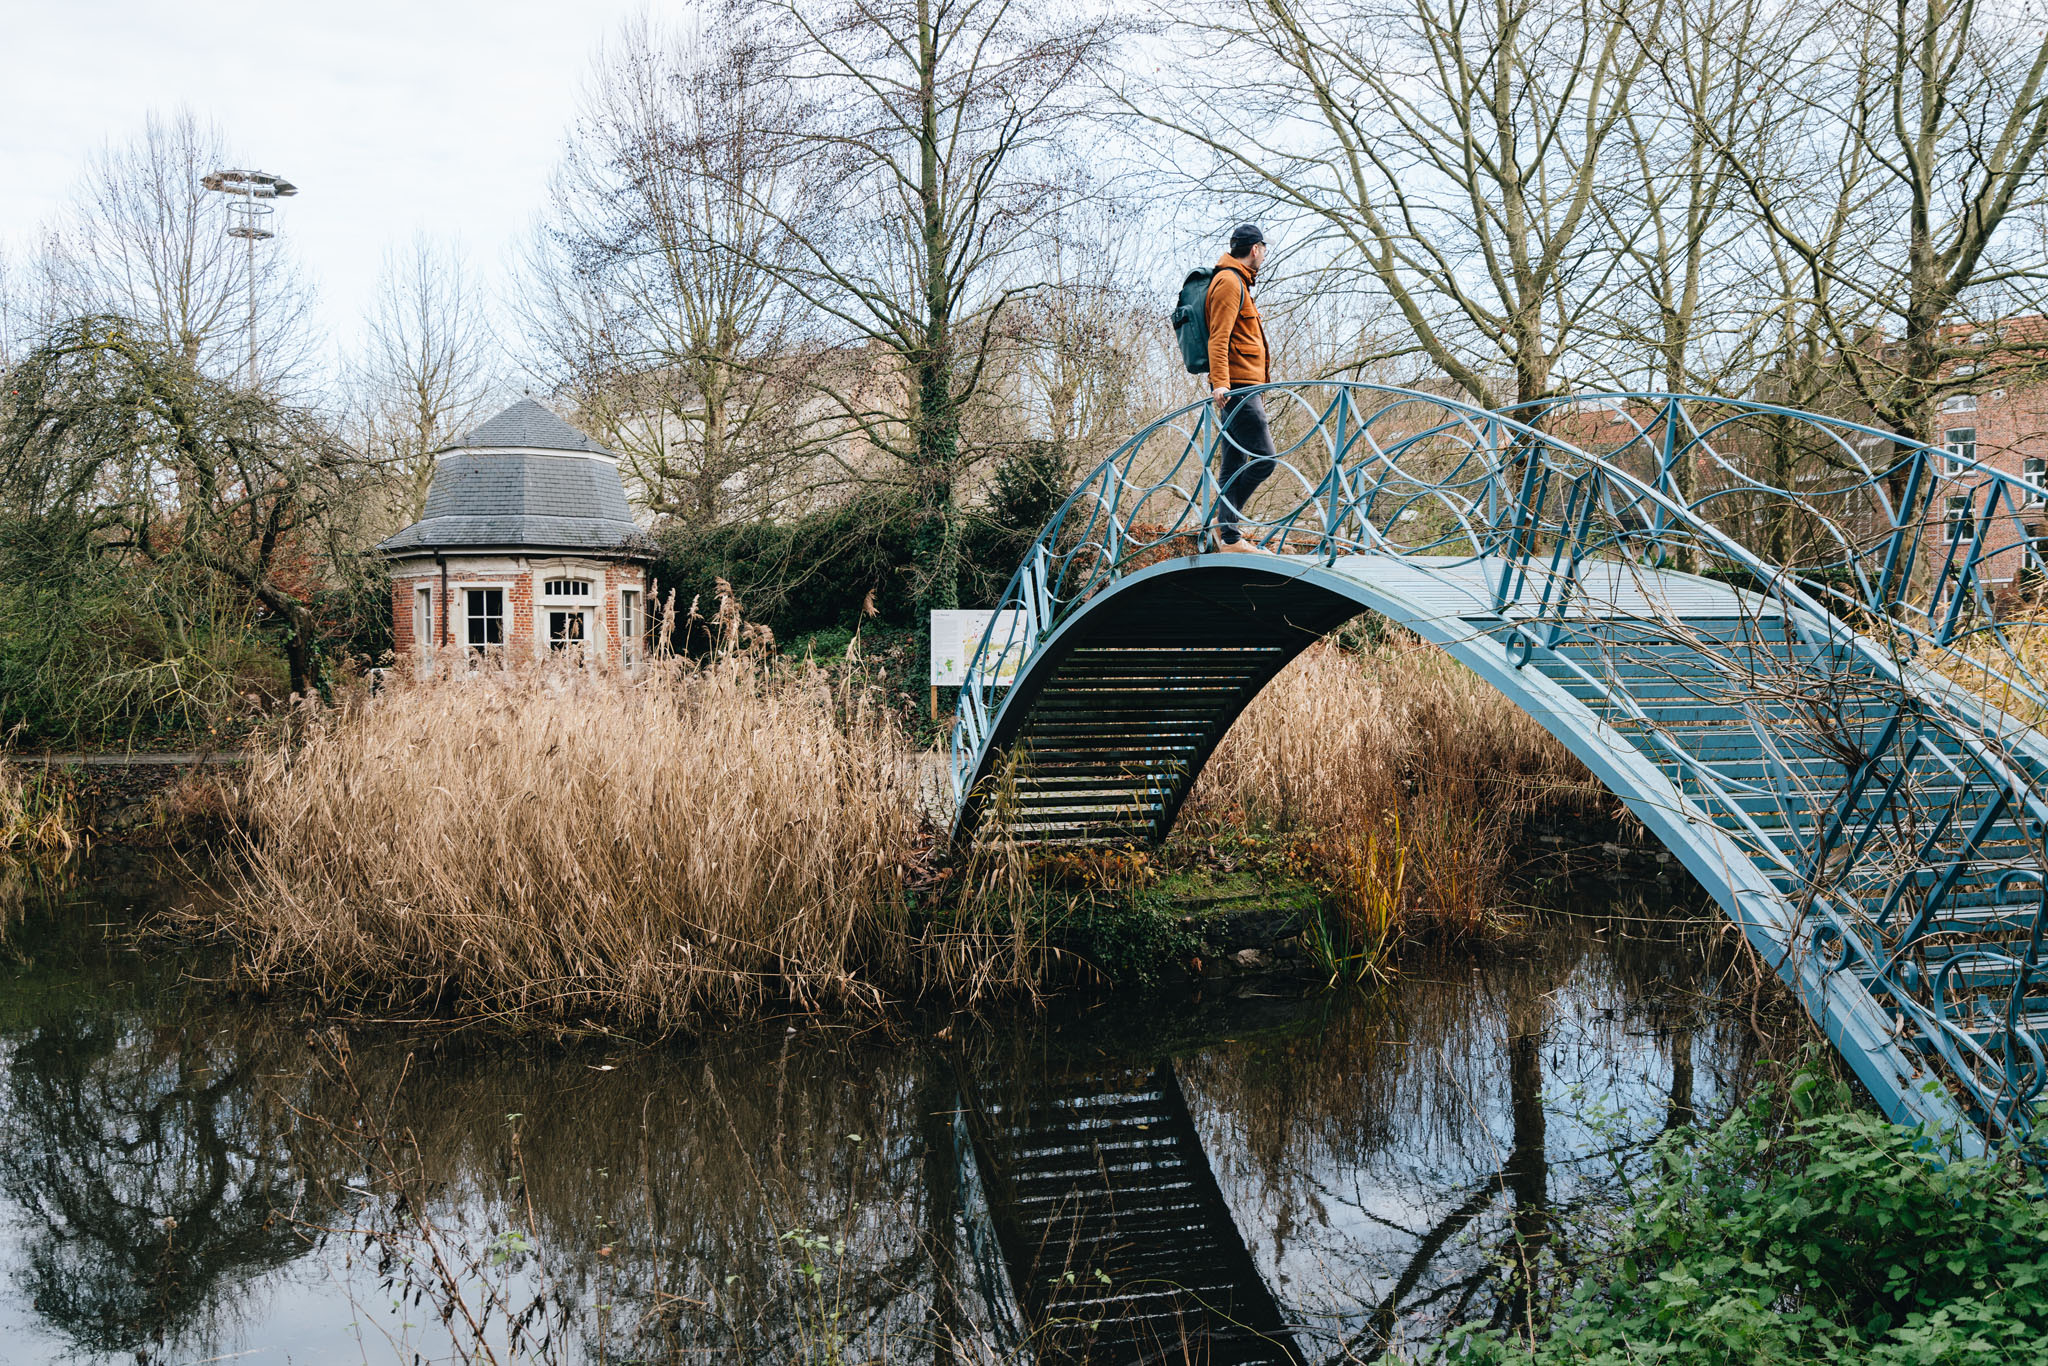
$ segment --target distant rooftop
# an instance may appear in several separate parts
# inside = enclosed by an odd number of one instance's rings
[[[524,448],[599,454],[616,458],[616,454],[565,422],[540,403],[529,397],[520,400],[488,420],[442,447],[442,451]]]
[[[615,464],[577,456],[613,454],[531,399],[524,399],[442,448],[428,491],[422,519],[381,543],[378,550],[395,556],[444,550],[575,551],[632,558],[646,557],[650,546],[632,517]]]

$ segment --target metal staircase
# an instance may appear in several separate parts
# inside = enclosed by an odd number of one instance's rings
[[[958,836],[1093,841],[1163,838],[1202,765],[1242,709],[1296,654],[1360,611],[1378,612],[1449,651],[1556,734],[1677,854],[1788,983],[1893,1117],[1942,1124],[1964,1149],[2031,1132],[2043,1090],[2048,991],[2041,983],[2048,748],[2028,720],[2048,714],[2032,651],[2048,659],[2048,618],[2036,621],[2042,491],[1998,471],[1843,422],[1756,405],[1652,395],[1602,395],[1590,411],[1582,399],[1513,419],[1429,396],[1354,384],[1271,387],[1284,464],[1247,521],[1273,556],[1205,554],[1221,437],[1208,404],[1161,420],[1094,471],[1029,552],[969,669],[953,743]],[[1821,472],[1780,491],[1747,472],[1787,467],[1789,450]],[[1596,455],[1569,438],[1592,433],[1606,444]]]

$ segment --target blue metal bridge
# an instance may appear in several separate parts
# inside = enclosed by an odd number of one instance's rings
[[[1930,448],[1866,426],[1764,404],[1661,394],[1593,394],[1501,413],[1426,394],[1361,383],[1267,386],[1281,466],[1246,509],[1245,533],[1270,554],[1216,553],[1209,535],[1224,437],[1207,402],[1159,419],[1090,473],[1029,549],[968,669],[951,746],[958,836],[1091,841],[1163,838],[1210,753],[1245,706],[1294,656],[1361,611],[1375,612],[1441,647],[1525,710],[1574,752],[1690,870],[1785,981],[1893,1119],[1945,1126],[1965,1150],[2029,1134],[2042,1104],[2048,993],[2042,970],[2048,747],[2036,726],[2048,712],[2048,589],[2039,585],[2048,491],[1955,449]]]

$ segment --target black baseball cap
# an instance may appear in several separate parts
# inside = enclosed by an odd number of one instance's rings
[[[1255,223],[1243,223],[1234,229],[1230,238],[1230,249],[1233,255],[1243,255],[1251,246],[1264,243],[1265,239],[1261,230]]]

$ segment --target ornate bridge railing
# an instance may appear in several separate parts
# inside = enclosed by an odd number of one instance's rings
[[[1668,836],[1711,822],[1718,853],[1695,849],[1692,867],[1735,847],[1761,873],[1772,908],[1735,905],[1752,893],[1709,883],[1821,1017],[1846,990],[1881,1024],[1852,1040],[1830,1025],[1844,1052],[1895,1049],[1988,1134],[2027,1131],[2043,1091],[2048,989],[2040,980],[2048,752],[2034,726],[2048,711],[2048,612],[2040,586],[2048,494],[2041,481],[1996,468],[1963,441],[1933,448],[1864,426],[1763,404],[1656,394],[1586,394],[1501,414],[1436,396],[1358,383],[1268,385],[1263,391],[1282,458],[1244,513],[1244,534],[1279,557],[1229,556],[1227,562],[1367,582],[1398,576],[1443,588],[1467,659],[1544,677],[1584,705],[1581,741],[1627,745],[1670,779]],[[1031,546],[969,666],[951,752],[963,835],[983,816],[982,781],[1017,723],[1000,721],[1012,682],[1031,678],[1048,645],[1129,577],[1163,561],[1207,566],[1226,438],[1207,402],[1153,422],[1091,472]],[[1895,1114],[1936,1114],[1900,1081],[1874,1086]],[[1151,834],[1163,834],[1178,798],[1152,803]]]

